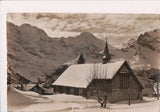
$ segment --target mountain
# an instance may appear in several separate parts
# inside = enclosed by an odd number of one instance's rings
[[[72,60],[68,62],[63,64],[63,65],[57,67],[55,71],[55,72],[52,73],[52,75],[47,76],[46,81],[45,80],[46,84],[50,84],[49,85],[53,83],[66,69],[70,66],[74,64],[84,64],[85,62],[85,60],[82,53],[80,53],[80,54],[77,58]]]
[[[42,82],[46,81],[46,78],[54,73],[57,69],[58,68],[65,63],[76,58],[82,52],[86,63],[90,63],[101,62],[102,54],[100,54],[100,51],[102,51],[105,45],[104,41],[97,38],[91,33],[87,32],[83,32],[79,35],[74,37],[63,38],[52,38],[47,35],[42,29],[36,27],[29,24],[24,24],[20,26],[17,26],[12,23],[8,22],[7,23],[7,46],[8,50],[7,54],[8,68],[10,68],[25,78],[32,81],[33,82],[38,82],[40,78]],[[119,52],[120,50],[110,45],[109,46],[110,51]],[[113,57],[117,57],[115,56],[112,54]]]
[[[22,76],[20,74],[13,70],[9,67],[7,73],[7,84],[14,84],[12,83],[18,84],[16,83],[21,84],[25,84],[30,83],[30,80],[29,80]]]
[[[137,42],[138,40],[139,45],[144,46],[142,47],[146,47],[154,51],[156,51],[160,53],[160,29],[156,29],[150,32],[146,32],[143,34],[142,34],[139,36]]]
[[[36,27],[29,24],[24,24],[20,26],[14,25],[13,23],[7,22],[7,48],[8,74],[13,78],[13,83],[20,82],[15,80],[25,79],[24,82],[28,81],[35,82],[52,82],[68,67],[73,64],[78,64],[82,61],[79,54],[82,53],[86,63],[93,63],[102,62],[102,58],[103,52],[105,45],[105,41],[96,38],[96,36],[89,32],[83,32],[78,35],[74,37],[62,38],[64,37],[58,38],[52,38],[47,35],[42,29]],[[109,52],[110,52],[111,60],[113,61],[121,59],[126,59],[134,70],[148,70],[151,68],[159,69],[159,61],[157,61],[160,56],[160,29],[157,29],[150,32],[145,33],[140,35],[137,40],[133,39],[128,40],[127,42],[123,44],[124,46],[122,49],[118,49],[108,44]]]
[[[125,43],[124,45],[125,47],[120,50],[122,50],[124,54],[124,58],[128,60],[130,60],[130,62],[135,69],[148,69],[153,68],[158,69],[160,68],[159,61],[158,62],[160,55],[160,29],[156,29],[154,30],[149,32],[145,32],[145,33],[140,35],[137,40],[132,39]]]
[[[160,22],[160,18],[159,14],[118,14],[98,13],[8,13],[7,16],[7,21],[9,21],[17,25],[21,25],[25,23],[28,23],[39,28],[41,28],[51,37],[62,37],[62,36],[66,37],[71,36],[75,36],[82,32],[86,31],[91,32],[99,38],[105,40],[107,35],[108,42],[112,45],[119,47],[122,43],[131,38],[137,39],[137,36],[147,31],[151,31],[153,29],[160,27],[159,20]]]

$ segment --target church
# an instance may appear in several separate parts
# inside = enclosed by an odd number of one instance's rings
[[[138,100],[142,99],[142,92],[143,86],[136,76],[135,75],[129,65],[125,60],[113,61],[112,61],[110,56],[107,41],[105,47],[104,51],[104,55],[102,59],[102,63],[86,64],[78,64],[72,65],[64,71],[58,79],[52,84],[54,88],[54,92],[69,94],[82,96],[87,98],[98,97],[101,93],[105,92],[106,93],[110,93],[109,99],[107,99],[111,102],[115,102],[127,100]]]

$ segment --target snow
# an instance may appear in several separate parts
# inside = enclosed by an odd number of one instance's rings
[[[37,103],[42,103],[42,102],[44,103],[53,102],[52,100],[42,96],[37,93],[28,91],[21,91],[9,86],[8,89],[7,96],[7,100],[8,104],[7,102],[8,107],[10,107],[9,110],[12,109],[10,110],[14,110],[18,108],[18,109],[32,104]]]
[[[9,112],[160,112],[160,101],[157,101],[155,98],[151,97],[144,97],[144,101],[131,101],[131,105],[129,106],[127,101],[120,102],[112,104],[108,103],[106,108],[101,108],[100,105],[97,100],[89,99],[83,98],[85,97],[70,95],[62,94],[48,95],[44,95],[42,96],[32,92],[31,94],[30,101],[32,102],[24,103],[27,100],[23,98],[26,97],[28,98],[27,93],[29,96],[30,92],[23,92],[13,88],[9,90],[9,93],[14,93],[14,95],[12,95],[12,99],[14,97],[16,98],[12,101],[17,104],[8,105],[8,108]],[[35,103],[33,99],[37,98],[41,99],[45,97],[47,101],[47,99],[52,100],[52,102],[46,102],[43,100],[40,101],[42,102],[37,102]],[[21,103],[17,103],[15,102],[21,101]],[[21,96],[18,95],[22,94],[21,95]]]
[[[71,37],[72,37],[76,36],[80,34],[80,32],[73,32],[61,31],[61,32],[57,30],[54,30],[52,33],[53,36],[54,34],[54,37],[59,38],[63,37],[66,38],[70,36]]]
[[[113,77],[123,64],[126,61],[122,60],[124,61],[118,61],[111,63],[104,64],[100,63],[96,64],[83,64],[73,65],[68,68],[53,84],[54,85],[61,85],[65,86],[74,87],[86,88],[94,78],[103,79],[112,79]]]
[[[24,95],[19,92],[17,92],[19,91],[11,87],[8,87],[7,98],[8,106],[10,106],[12,110],[13,107],[17,107],[15,106],[22,104],[20,105],[24,105],[31,104],[32,103],[32,99]]]
[[[33,88],[33,87],[37,85],[35,84],[26,84],[28,85],[24,85],[23,89],[28,91],[29,90]]]

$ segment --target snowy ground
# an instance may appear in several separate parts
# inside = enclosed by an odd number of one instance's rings
[[[17,90],[13,88],[10,88],[9,92],[8,90],[8,111],[11,112],[160,112],[160,101],[158,101],[154,98],[149,98],[145,97],[144,100],[145,101],[137,102],[131,102],[133,103],[129,106],[126,101],[113,104],[109,104],[108,103],[107,108],[101,108],[99,104],[96,100],[86,99],[80,96],[67,95],[63,94],[51,95],[44,95],[42,96],[36,93],[32,92],[24,92]]]

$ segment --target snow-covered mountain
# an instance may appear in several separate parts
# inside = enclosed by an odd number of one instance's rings
[[[40,77],[41,80],[44,81],[46,80],[46,76],[50,75],[55,72],[56,68],[61,65],[69,61],[75,59],[82,52],[86,62],[86,63],[101,62],[101,57],[103,56],[99,52],[103,50],[105,43],[104,41],[97,38],[91,33],[87,32],[83,32],[79,35],[74,37],[62,38],[50,38],[43,30],[29,24],[24,24],[20,26],[17,26],[9,22],[7,22],[7,40],[8,54],[7,52],[8,58],[8,68],[10,68],[14,71],[17,71],[17,73],[34,82],[38,82],[37,77]],[[112,51],[116,51],[117,49],[112,46],[108,46]]]
[[[159,14],[117,14],[97,13],[8,13],[7,16],[7,21],[9,21],[19,26],[26,23],[36,26],[39,28],[43,29],[47,34],[48,35],[53,38],[56,37],[60,38],[63,37],[73,36],[74,37],[84,31],[90,32],[94,33],[94,34],[97,38],[104,39],[107,37],[109,43],[114,46],[118,47],[127,40],[131,38],[137,39],[140,34],[146,32],[146,31],[150,31],[157,28],[160,28],[160,23],[159,25],[160,18]]]
[[[139,69],[155,68],[158,69],[160,68],[160,63],[159,59],[160,55],[160,29],[156,29],[154,30],[149,32],[145,32],[145,33],[140,35],[137,40],[132,39],[128,41],[128,42],[124,44],[125,46],[126,47],[121,49],[124,53],[125,54],[125,58],[130,61],[134,68]]]
[[[64,65],[69,65],[73,63],[77,63],[78,59],[74,60],[81,52],[83,54],[86,63],[93,63],[102,62],[102,52],[105,46],[105,42],[97,38],[91,33],[87,32],[83,32],[78,35],[73,37],[63,38],[52,38],[47,35],[43,30],[37,27],[26,24],[19,26],[14,25],[13,23],[7,22],[7,45],[8,51],[7,55],[8,63],[8,68],[12,69],[15,72],[27,79],[31,80],[32,82],[36,82],[40,79],[42,82],[48,80],[48,78],[53,77],[58,70],[63,69]],[[145,33],[139,36],[137,40],[133,39],[128,40],[124,45],[125,46],[121,50],[109,45],[109,49],[112,60],[127,59],[133,69],[140,69],[159,68],[159,63],[158,58],[160,57],[159,48],[160,30],[158,29],[153,31]]]

